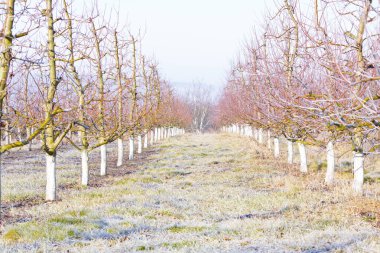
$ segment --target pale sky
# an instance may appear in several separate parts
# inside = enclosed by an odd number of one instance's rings
[[[143,46],[145,54],[154,56],[158,60],[161,73],[175,87],[181,91],[194,82],[199,82],[207,84],[218,89],[224,85],[226,75],[231,61],[238,52],[244,40],[248,38],[254,26],[261,26],[262,18],[273,5],[273,0],[151,0],[99,0],[99,7],[115,8],[119,9],[120,23],[128,25],[134,32],[141,28],[146,31]]]

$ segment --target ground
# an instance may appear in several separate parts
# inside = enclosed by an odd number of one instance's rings
[[[67,147],[59,154],[58,165],[59,201],[54,203],[43,202],[44,179],[43,154],[39,151],[16,151],[3,156],[3,185],[5,221],[3,225],[0,242],[0,252],[139,252],[143,251],[168,252],[380,252],[380,183],[375,180],[365,183],[365,197],[353,196],[351,189],[351,174],[341,170],[337,175],[336,183],[332,186],[323,185],[323,166],[314,166],[311,160],[311,171],[305,175],[299,173],[297,165],[287,165],[285,155],[280,159],[275,159],[267,148],[247,138],[222,134],[207,134],[201,135],[187,134],[166,140],[145,151],[144,155],[120,168],[116,168],[115,146],[110,146],[109,175],[104,178],[97,176],[99,168],[98,151],[91,154],[92,184],[88,187],[78,187],[80,175],[80,156],[78,152]]]

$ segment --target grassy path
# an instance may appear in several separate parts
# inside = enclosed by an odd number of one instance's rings
[[[22,208],[12,208],[11,215],[22,215],[29,218],[6,225],[0,241],[0,252],[36,252],[46,250],[50,252],[126,252],[152,251],[157,252],[346,252],[380,252],[380,220],[380,185],[371,186],[372,195],[365,198],[354,197],[349,194],[350,180],[346,175],[339,175],[336,185],[329,188],[323,185],[323,172],[312,172],[307,175],[300,175],[296,168],[275,160],[267,150],[244,138],[218,134],[187,135],[170,139],[156,146],[157,151],[153,152],[135,167],[130,174],[107,178],[107,184],[85,189],[73,188],[65,192],[60,203],[43,203]]]

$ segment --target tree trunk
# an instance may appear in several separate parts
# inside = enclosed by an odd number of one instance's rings
[[[21,128],[19,127],[17,127],[17,135],[18,141],[22,141],[22,135]]]
[[[142,136],[140,135],[138,135],[138,148],[137,153],[140,154],[142,153]]]
[[[117,165],[118,167],[123,165],[123,152],[124,154],[123,146],[123,142],[122,138],[118,138],[117,141],[118,154]]]
[[[271,147],[271,133],[269,129],[267,132],[267,147],[270,151]]]
[[[304,144],[302,143],[298,143],[299,150],[300,156],[300,170],[301,172],[306,173],[308,170],[307,165],[307,161],[306,148]]]
[[[147,131],[144,137],[144,147],[145,149],[148,148],[148,131]]]
[[[89,168],[88,164],[89,158],[88,151],[84,149],[84,150],[81,151],[82,165],[81,183],[82,185],[87,186],[89,182]]]
[[[154,139],[155,135],[154,137],[154,132],[152,129],[150,132],[150,145],[152,146],[154,143]]]
[[[275,158],[278,158],[280,155],[280,150],[279,139],[280,138],[276,137],[274,139],[274,154]]]
[[[107,150],[106,145],[102,145],[100,148],[101,152],[101,167],[100,174],[101,176],[105,176],[107,173]]]
[[[364,174],[364,154],[360,152],[356,152],[354,155],[354,168],[353,172],[354,176],[353,186],[354,192],[360,195],[363,194],[363,190]]]
[[[56,153],[52,154],[54,155],[46,154],[46,177],[47,181],[46,186],[46,200],[49,201],[55,201],[56,199]]]
[[[259,141],[258,139],[259,143],[259,144],[263,144],[263,130],[261,127],[259,130]]]
[[[129,139],[129,160],[133,160],[134,158],[134,138],[131,136]]]
[[[158,128],[154,128],[154,142],[157,142],[158,140]]]
[[[29,127],[26,128],[27,140],[29,138],[32,132],[31,133],[31,128]],[[28,144],[28,151],[31,151],[32,149],[32,142],[31,140]]]
[[[294,155],[293,150],[293,142],[289,140],[287,141],[288,153],[288,164],[293,164],[293,159]]]
[[[335,163],[335,158],[334,151],[333,142],[329,141],[327,145],[327,169],[325,178],[325,182],[328,184],[332,184],[334,179]]]

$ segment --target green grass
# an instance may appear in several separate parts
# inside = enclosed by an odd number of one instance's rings
[[[168,227],[168,231],[172,233],[195,233],[204,231],[206,229],[205,227],[189,226],[174,226],[169,228]]]
[[[83,220],[81,219],[69,217],[70,218],[60,217],[56,217],[49,220],[50,223],[56,223],[70,225],[75,225],[83,223]]]

